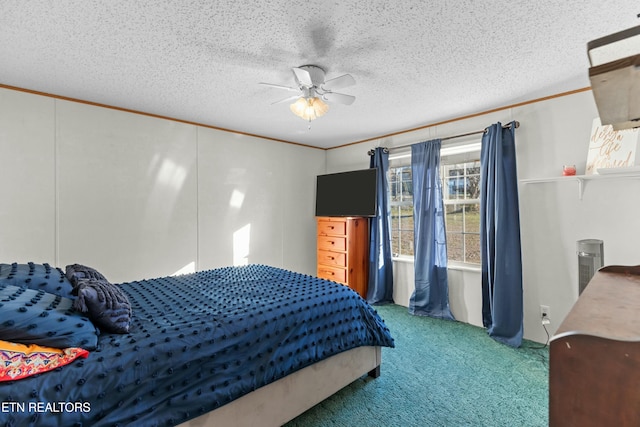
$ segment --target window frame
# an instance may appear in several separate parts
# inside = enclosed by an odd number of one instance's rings
[[[480,165],[479,152],[474,150],[463,160],[452,159],[441,163],[440,178],[444,194],[445,180],[453,178],[445,177],[443,173],[447,166],[463,165],[464,169],[464,173],[456,177],[464,177],[464,188],[463,193],[465,197],[461,199],[455,198],[445,198],[443,193],[443,200],[445,215],[445,223],[447,214],[447,206],[455,206],[478,205],[478,217],[480,214],[480,195],[478,190],[477,198],[466,198],[467,192],[468,178],[477,176],[478,180],[477,186],[480,187]],[[468,231],[467,222],[468,215],[464,209],[462,215],[462,227],[461,231],[451,231],[448,227],[447,232],[448,253],[450,253],[449,248],[451,240],[449,237],[450,234],[460,235],[462,243],[462,260],[448,260],[448,264],[452,262],[457,265],[481,267],[481,258],[476,262],[472,262],[468,261],[471,250],[467,251],[467,241],[466,236],[477,236],[478,242],[478,256],[481,257],[480,238],[480,223],[476,231]],[[468,165],[477,163],[477,166],[472,166],[478,169],[477,173],[467,174]],[[473,159],[474,154],[478,157]]]
[[[413,226],[413,199],[411,196],[411,200],[402,200],[398,202],[393,202],[391,195],[392,190],[391,186],[398,183],[398,181],[388,179],[389,185],[388,191],[389,199],[389,209],[391,214],[391,218],[393,218],[393,209],[397,207],[399,209],[411,207],[411,221],[410,219],[411,228],[403,228],[400,224],[397,229],[399,233],[398,236],[398,245],[399,249],[403,249],[401,244],[403,232],[412,235],[411,239],[408,243],[411,248],[411,254],[404,254],[399,251],[392,254],[393,258],[407,258],[414,259],[413,250],[413,244],[414,246],[413,235],[414,231]],[[389,173],[392,169],[407,168],[411,173],[410,164],[410,160],[409,164],[405,164],[389,167]],[[393,250],[393,237],[394,239],[393,230],[393,219],[391,219],[391,224],[392,228],[390,237],[392,250]],[[403,194],[402,188],[400,188],[400,194]],[[400,180],[400,186],[404,181]],[[396,173],[396,176],[403,174]],[[401,214],[399,217],[402,218]]]
[[[443,201],[446,216],[447,205],[480,205],[480,197],[472,199],[448,199],[444,193],[445,178],[444,174],[446,166],[478,162],[479,168],[480,154],[480,145],[477,141],[467,142],[441,148],[440,179],[443,191]],[[481,267],[481,257],[478,263],[468,261],[465,235],[478,235],[478,251],[481,251],[480,244],[480,230],[472,232],[466,231],[463,224],[462,232],[456,233],[462,235],[463,247],[463,261],[447,259],[448,268],[478,271]],[[411,168],[411,153],[404,153],[390,156],[389,172],[390,176],[392,171],[399,168]],[[393,218],[391,220],[391,247],[393,252],[392,256],[394,260],[404,261],[415,260],[414,253],[409,254],[394,250],[393,241],[394,237]],[[388,194],[389,198],[389,208],[392,218],[394,208],[401,206],[411,206],[413,212],[413,198],[409,201],[392,202],[391,191],[392,182],[389,175],[389,182]],[[402,228],[398,228],[398,240],[402,239]],[[413,253],[413,235],[411,241],[411,250]],[[479,181],[480,170],[477,174],[471,176],[477,176]],[[463,221],[467,217],[463,215]],[[447,228],[447,236],[450,232]],[[467,177],[466,173],[462,176]],[[399,248],[402,248],[399,242]]]

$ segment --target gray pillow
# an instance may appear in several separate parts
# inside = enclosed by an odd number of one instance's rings
[[[74,264],[70,265],[67,265],[65,269],[66,276],[75,288],[80,280],[91,279],[107,281],[107,279],[99,272],[93,268],[80,264]]]
[[[88,279],[78,280],[74,292],[77,292],[77,297],[74,302],[73,308],[82,313],[87,313],[87,315],[96,326],[103,331],[123,334],[129,332],[131,322],[132,312],[131,305],[127,297],[121,289],[105,280]]]

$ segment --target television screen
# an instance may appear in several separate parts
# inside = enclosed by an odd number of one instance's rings
[[[339,173],[321,175],[317,176],[316,195],[316,216],[335,216],[372,217],[376,215],[376,194],[377,168],[359,170]]]

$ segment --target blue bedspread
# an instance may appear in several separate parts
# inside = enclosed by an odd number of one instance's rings
[[[18,381],[0,383],[0,425],[75,426],[173,426],[221,406],[249,392],[327,357],[358,346],[393,346],[393,340],[378,314],[352,290],[340,284],[268,266],[252,265],[243,267],[229,267],[180,276],[137,281],[120,285],[132,303],[133,321],[129,335],[105,334],[100,336],[97,349],[88,356],[56,370]]]

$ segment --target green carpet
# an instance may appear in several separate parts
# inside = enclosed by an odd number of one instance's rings
[[[290,422],[286,427],[341,426],[349,427],[428,426],[528,426],[546,426],[548,422],[548,349],[536,342],[524,341],[521,348],[515,349],[496,342],[488,336],[485,330],[468,324],[408,315],[406,307],[395,305],[375,306],[395,339],[396,349],[382,348],[381,376],[376,379],[363,377]]]

